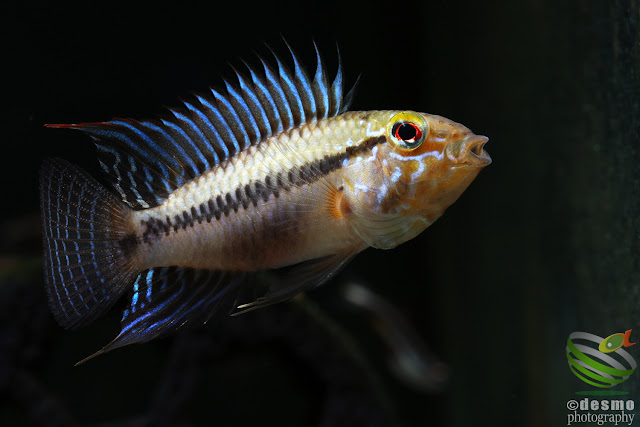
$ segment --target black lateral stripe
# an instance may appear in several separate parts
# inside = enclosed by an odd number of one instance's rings
[[[253,192],[252,187],[251,189],[251,184],[246,184],[244,188],[244,192],[246,197],[246,200],[250,201],[253,205],[256,208],[259,196],[259,195]],[[246,210],[246,205],[245,208]]]
[[[279,190],[282,189],[286,191],[289,191],[290,187],[285,181],[284,177],[282,172],[280,172],[276,174],[275,180],[275,184],[274,185],[272,181],[269,176],[265,177],[265,182],[269,181],[269,187],[267,188],[272,188],[275,190],[274,192],[277,198],[279,195]]]
[[[230,208],[226,211],[229,212],[232,208],[236,213],[238,209],[238,204],[231,194],[232,193],[227,193],[224,200],[226,201],[227,205]]]
[[[172,227],[175,233],[181,228],[193,227],[194,223],[211,222],[214,218],[219,221],[223,215],[228,216],[231,211],[237,212],[241,206],[246,210],[251,203],[256,207],[261,198],[266,203],[270,196],[279,197],[280,191],[289,191],[292,186],[300,186],[313,183],[339,168],[345,159],[352,158],[370,150],[377,145],[387,142],[385,135],[366,139],[358,145],[346,148],[345,152],[327,156],[305,164],[286,173],[280,172],[274,177],[270,175],[265,176],[264,182],[253,181],[223,196],[219,195],[196,207],[192,206],[189,211],[185,211],[174,217],[174,222],[167,216],[165,221],[152,218],[147,221],[141,221],[145,228],[141,240],[148,244],[152,241],[151,237],[159,238],[162,233],[168,235]],[[132,235],[125,238],[121,241],[121,245],[126,248],[131,248],[140,242]]]
[[[199,215],[197,210],[195,206],[192,206],[190,210],[191,210],[191,217],[192,219],[191,224],[195,223],[196,221],[199,223],[203,222],[202,221],[201,216]]]
[[[264,202],[267,202],[270,195],[268,188],[262,182],[258,181],[254,183],[256,197],[257,196],[262,198]]]
[[[135,234],[136,233],[132,233],[127,235],[123,238],[118,241],[119,246],[123,253],[126,257],[130,256],[134,250],[141,242]]]
[[[230,210],[229,206],[225,203],[222,197],[223,196],[218,195],[217,197],[216,195],[216,202],[219,208],[221,209],[225,216],[228,216],[230,211]]]
[[[210,221],[209,216],[210,215],[207,209],[207,207],[205,203],[201,203],[199,206],[199,210],[198,221],[200,223],[202,223],[202,221]]]
[[[376,137],[372,137],[364,140],[362,143],[355,146],[347,147],[346,151],[347,157],[351,157],[355,156],[372,149],[375,146],[386,142],[386,137],[383,135]]]
[[[187,226],[192,226],[193,224],[192,218],[190,216],[188,211],[184,211],[182,212],[183,220],[183,229],[186,229]]]
[[[275,197],[278,198],[279,196],[279,189],[284,189],[285,191],[289,191],[290,187],[289,185],[284,182],[283,176],[282,172],[279,172],[276,177],[276,183],[275,188],[271,182],[270,176],[265,177],[265,182],[269,182],[269,186],[268,187],[269,189],[273,189],[272,191]]]
[[[216,205],[216,200],[212,199],[209,199],[208,204],[211,214],[217,219],[215,220],[220,220],[222,213],[220,207]]]

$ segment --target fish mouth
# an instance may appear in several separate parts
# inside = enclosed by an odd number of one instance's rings
[[[468,166],[483,167],[488,165],[493,161],[486,150],[484,150],[484,145],[490,140],[486,136],[474,135],[462,141],[460,147],[460,155],[457,162],[457,165],[462,166]]]

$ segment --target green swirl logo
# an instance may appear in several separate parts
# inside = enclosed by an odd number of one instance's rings
[[[589,385],[601,388],[609,388],[625,382],[635,370],[637,366],[636,362],[630,354],[622,348],[631,346],[637,343],[629,343],[630,329],[624,333],[613,334],[606,338],[584,332],[572,332],[567,340],[566,355],[570,369],[576,376]]]

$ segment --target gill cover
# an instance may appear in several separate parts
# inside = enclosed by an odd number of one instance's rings
[[[419,214],[408,214],[399,202],[402,197],[402,192],[399,187],[406,189],[411,183],[406,182],[402,176],[404,172],[397,169],[391,170],[387,164],[379,163],[376,182],[369,182],[365,191],[371,193],[375,197],[354,196],[358,200],[367,199],[371,201],[367,204],[355,203],[354,213],[357,217],[353,222],[354,231],[371,247],[381,249],[391,249],[415,237],[431,224],[427,219]],[[429,135],[430,129],[429,124],[422,114],[411,111],[402,111],[392,116],[386,124],[385,135],[392,151],[391,155],[401,159],[407,156],[413,156],[416,150],[423,145]]]

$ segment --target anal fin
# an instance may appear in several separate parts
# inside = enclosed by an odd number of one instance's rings
[[[126,345],[145,342],[175,332],[177,329],[191,325],[200,325],[206,323],[216,311],[224,310],[226,305],[234,302],[237,288],[243,282],[245,274],[241,272],[232,272],[192,269],[177,267],[163,267],[150,269],[140,274],[134,283],[129,305],[125,308],[121,322],[121,331],[116,338],[100,350],[77,363],[79,365],[96,356]]]

